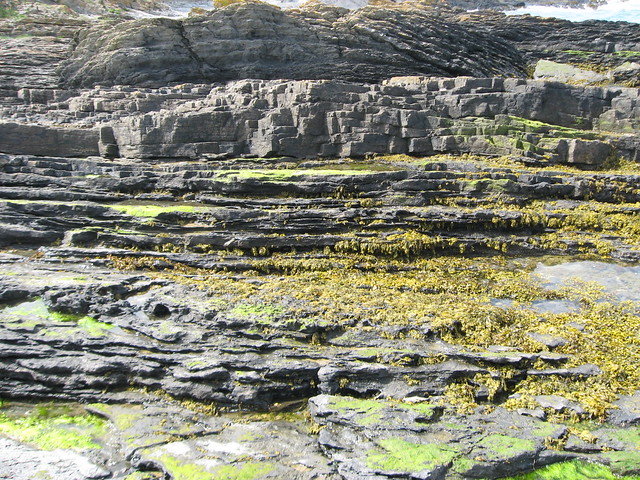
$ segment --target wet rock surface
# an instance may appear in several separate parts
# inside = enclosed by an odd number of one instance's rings
[[[354,12],[316,5],[286,12],[267,5],[239,4],[195,19],[67,20],[39,24],[35,18],[1,21],[0,33],[9,37],[0,55],[0,393],[0,477],[31,478],[28,469],[54,480],[109,478],[126,480],[293,479],[416,479],[503,478],[550,465],[606,465],[606,475],[636,475],[640,472],[637,339],[628,333],[639,330],[637,281],[639,252],[638,91],[633,82],[638,49],[637,25],[588,22],[583,24],[413,6],[371,7]],[[574,65],[584,58],[601,66],[616,85],[587,86],[525,79],[525,70],[541,60]]]
[[[247,159],[166,163],[4,156],[2,196],[4,254],[0,256],[1,397],[33,401],[80,401],[111,426],[98,447],[77,452],[113,478],[151,478],[160,471],[177,479],[249,475],[259,478],[497,478],[572,459],[592,459],[612,465],[617,473],[633,472],[636,414],[634,396],[623,396],[605,418],[613,423],[590,433],[566,423],[568,418],[590,418],[606,406],[570,391],[528,390],[527,385],[568,382],[580,391],[613,375],[609,363],[584,355],[582,346],[607,331],[596,330],[599,303],[569,300],[585,293],[544,293],[533,280],[506,281],[523,268],[499,258],[482,267],[447,253],[579,253],[589,251],[637,261],[636,238],[629,230],[637,217],[637,175],[553,170],[473,159],[393,157],[375,162],[265,160]],[[631,323],[636,316],[622,304],[614,315]],[[478,330],[483,318],[495,318],[494,334]],[[266,412],[256,417],[233,417],[235,411]],[[633,364],[631,350],[619,353]],[[504,179],[509,188],[494,189]],[[517,341],[505,332],[520,332]]]
[[[584,431],[583,426],[546,418],[561,413],[585,415],[574,403],[558,395],[536,396],[537,412],[523,408],[507,410],[496,402],[545,363],[548,368],[545,375],[577,379],[590,369],[552,368],[566,364],[572,356],[547,352],[527,353],[496,347],[480,352],[426,337],[388,338],[379,328],[289,325],[263,306],[224,308],[218,298],[149,273],[117,273],[80,259],[58,263],[50,256],[25,261],[3,255],[3,291],[22,292],[1,311],[3,396],[35,400],[82,400],[88,412],[108,421],[108,428],[92,435],[92,445],[69,453],[46,453],[3,440],[11,459],[2,465],[2,474],[12,475],[29,464],[55,478],[154,478],[159,471],[178,479],[249,475],[253,478],[408,478],[498,478],[571,459],[588,459],[615,465],[617,473],[632,473],[637,463],[637,434],[633,415],[635,397],[622,397],[608,418],[623,428],[606,425]],[[14,418],[21,404],[9,402],[0,415],[0,431],[19,437],[20,430],[7,430],[7,418]],[[313,334],[324,330],[325,338],[319,345]],[[270,413],[227,413],[237,409]],[[56,418],[38,408],[40,418]],[[65,418],[66,428],[80,420]],[[463,386],[461,399],[451,393]]]

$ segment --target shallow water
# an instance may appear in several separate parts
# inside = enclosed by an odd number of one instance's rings
[[[621,21],[636,23],[640,23],[640,0],[611,0],[606,4],[594,9],[589,7],[579,8],[565,8],[561,7],[533,5],[506,12],[511,15],[518,15],[529,14],[534,16],[547,17],[554,17],[577,22],[592,20]]]
[[[542,279],[543,283],[550,288],[556,288],[576,282],[594,282],[602,286],[605,293],[620,301],[629,301],[640,302],[640,266],[629,266],[596,261],[576,261],[552,265],[538,264],[533,273]]]

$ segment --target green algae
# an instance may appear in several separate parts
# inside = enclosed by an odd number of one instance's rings
[[[624,58],[631,57],[640,57],[640,51],[625,50],[622,50],[614,52],[611,54],[618,57],[626,57]]]
[[[132,406],[128,407],[127,410],[139,410],[139,412],[132,413],[127,411],[121,411],[117,407],[105,404],[95,403],[90,405],[92,409],[103,414],[111,419],[118,429],[124,432],[132,428],[136,422],[142,419],[144,415],[140,407]]]
[[[471,459],[467,457],[460,457],[455,459],[451,468],[452,471],[459,474],[464,475],[467,471],[471,469],[475,466],[479,464],[479,462]]]
[[[627,428],[614,430],[610,432],[608,432],[608,436],[610,436],[634,447],[635,449],[640,450],[640,427],[629,427]]]
[[[599,456],[606,462],[613,473],[623,476],[625,479],[640,480],[640,451],[612,451],[600,454]],[[626,475],[633,475],[629,477],[624,477]]]
[[[171,476],[175,480],[217,480],[216,476],[199,465],[183,461],[170,455],[162,455],[157,459],[163,464],[164,468]]]
[[[207,207],[188,205],[167,205],[163,206],[159,205],[153,205],[121,204],[119,205],[105,205],[109,208],[133,217],[152,218],[156,217],[161,214],[170,213],[208,213],[211,209]]]
[[[536,446],[535,441],[528,439],[523,439],[511,436],[500,434],[491,434],[479,441],[477,445],[485,449],[486,449],[486,457],[498,459],[510,458],[524,452],[535,450]]]
[[[84,316],[79,319],[77,323],[79,327],[87,333],[92,336],[102,336],[106,335],[108,331],[114,328],[114,325],[104,322],[99,321],[93,318],[94,317]]]
[[[378,442],[384,451],[376,450],[371,450],[367,452],[367,457],[366,462],[368,467],[375,470],[391,471],[396,472],[416,472],[424,470],[429,470],[440,465],[446,465],[452,462],[459,453],[455,448],[449,445],[441,444],[417,444],[409,442],[399,438],[390,438]]]
[[[243,318],[258,317],[264,320],[272,320],[284,313],[283,308],[277,305],[263,304],[237,304],[230,312],[231,315]]]
[[[332,397],[329,403],[329,406],[338,410],[347,411],[352,411],[358,415],[356,421],[359,425],[366,426],[376,424],[382,422],[382,417],[381,413],[387,406],[384,402],[380,401],[364,399],[358,399],[347,397]]]
[[[263,182],[289,182],[302,179],[305,177],[330,176],[349,176],[368,175],[378,173],[374,170],[366,170],[359,168],[352,169],[330,168],[322,169],[255,169],[227,170],[215,171],[214,181],[229,182],[234,182],[246,180],[253,180]]]
[[[538,133],[548,133],[552,132],[563,138],[574,138],[591,139],[595,138],[596,134],[590,131],[550,124],[534,120],[513,116],[507,116],[507,117],[511,124],[521,126],[525,132]]]
[[[253,480],[261,478],[267,475],[276,468],[273,464],[265,462],[255,462],[249,461],[236,464],[219,466],[212,469],[211,471],[196,463],[186,462],[170,455],[161,455],[158,459],[174,480]]]
[[[581,461],[570,461],[553,464],[529,473],[512,477],[506,477],[499,480],[638,480],[640,477],[632,476],[620,477],[615,475],[610,469],[603,465]]]
[[[124,477],[122,480],[159,480],[162,476],[162,474],[158,472],[133,472]]]
[[[0,413],[0,433],[22,442],[30,444],[44,450],[67,449],[79,450],[96,449],[101,448],[100,444],[96,442],[96,438],[100,438],[106,434],[107,424],[103,419],[90,414],[78,415],[70,415],[62,413],[60,409],[52,409],[50,405],[36,405],[28,415],[14,415],[10,410],[6,413]]]
[[[29,302],[24,302],[15,306],[5,308],[2,312],[3,316],[8,316],[12,318],[29,317],[35,317],[44,320],[48,320],[54,322],[71,322],[77,319],[77,316],[50,311],[43,301],[40,299],[36,299]]]
[[[273,464],[265,462],[247,462],[237,465],[226,465],[219,467],[215,470],[215,480],[252,480],[262,478],[275,470],[275,466]]]
[[[428,402],[423,402],[410,404],[391,401],[364,399],[360,399],[349,397],[339,397],[333,396],[328,403],[329,407],[340,410],[344,413],[349,412],[353,412],[356,416],[355,421],[358,425],[367,426],[391,423],[393,416],[399,411],[410,412],[417,415],[416,421],[426,418],[429,419],[435,415],[437,406]]]
[[[562,432],[564,429],[563,427],[558,425],[558,424],[546,422],[542,422],[537,424],[535,428],[531,431],[532,436],[543,437],[550,437]]]
[[[598,53],[593,51],[578,50],[574,50],[568,49],[570,50],[563,50],[562,53],[566,53],[572,55],[583,57],[588,57],[592,55]]]
[[[98,337],[106,335],[114,326],[108,323],[99,321],[92,317],[69,314],[59,312],[51,311],[41,299],[36,299],[29,302],[24,302],[15,306],[5,308],[0,313],[0,319],[10,322],[17,323],[24,327],[48,326],[42,332],[43,334],[51,336],[61,336],[68,335],[77,331],[81,331],[91,336]],[[77,325],[78,329],[66,329],[56,330],[55,326],[66,325],[72,323]]]

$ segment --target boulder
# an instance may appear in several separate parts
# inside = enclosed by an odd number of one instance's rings
[[[567,162],[572,164],[587,165],[593,167],[601,166],[608,158],[612,151],[611,145],[605,142],[599,141],[592,141],[576,139],[568,140],[568,147]]]
[[[19,154],[67,157],[79,157],[94,156],[99,154],[98,144],[99,138],[98,130],[91,128],[65,128],[49,126],[44,126],[0,121],[0,152]]]

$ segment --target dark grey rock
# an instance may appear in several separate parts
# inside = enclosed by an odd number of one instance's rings
[[[388,76],[420,74],[487,76],[490,72],[501,71],[513,75],[522,75],[524,68],[519,53],[503,40],[479,30],[470,30],[453,18],[443,21],[427,9],[383,9],[371,7],[351,12],[337,7],[302,8],[296,11],[284,11],[270,4],[236,4],[203,17],[181,20],[155,19],[121,23],[109,29],[99,28],[82,32],[70,58],[60,72],[68,85],[119,84],[162,86],[172,82],[213,82],[252,78],[337,79],[353,81],[378,81]],[[447,34],[447,43],[436,40]],[[486,55],[472,54],[482,48]],[[367,25],[367,28],[353,28],[354,25]],[[270,55],[263,55],[266,48]]]
[[[632,395],[627,395],[621,396],[618,400],[613,403],[614,408],[608,411],[608,422],[618,426],[628,426],[640,423],[640,392],[637,392]]]
[[[92,129],[46,127],[9,122],[0,122],[0,152],[33,155],[50,155],[66,157],[84,157],[98,154],[98,133]]]

